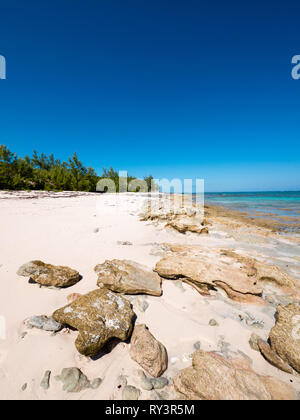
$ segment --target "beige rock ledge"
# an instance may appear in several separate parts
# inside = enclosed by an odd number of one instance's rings
[[[256,260],[253,258],[242,256],[230,250],[218,249],[211,249],[207,252],[199,247],[182,245],[172,245],[164,244],[165,251],[165,256],[156,265],[155,270],[161,277],[174,280],[179,279],[191,285],[203,295],[209,295],[211,290],[217,288],[222,288],[230,299],[240,303],[247,303],[257,305],[264,305],[265,301],[261,297],[265,288],[271,285],[277,287],[281,292],[296,297],[298,293],[296,286],[296,280],[282,271],[278,268]]]
[[[293,388],[289,385],[272,377],[259,375],[253,370],[245,359],[240,358],[230,359],[213,352],[199,351],[194,352],[192,366],[181,371],[177,375],[174,379],[174,385],[176,390],[193,400],[197,399],[206,400],[297,400],[297,395]]]

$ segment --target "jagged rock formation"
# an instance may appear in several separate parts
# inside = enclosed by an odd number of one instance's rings
[[[157,201],[148,201],[141,215],[141,221],[156,221],[167,222],[165,227],[170,227],[181,233],[191,232],[201,234],[207,234],[208,230],[207,225],[204,221],[203,212],[189,200],[183,197],[171,195],[162,197]]]

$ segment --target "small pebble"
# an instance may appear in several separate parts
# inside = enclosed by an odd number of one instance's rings
[[[209,325],[212,326],[218,326],[219,325],[215,319],[211,319],[209,322]]]
[[[193,347],[197,350],[200,350],[201,346],[201,342],[200,341],[196,341],[198,342],[194,343]]]
[[[90,385],[90,388],[94,389],[98,389],[102,382],[102,379],[101,378],[97,378],[93,380]]]
[[[140,390],[133,386],[128,385],[123,389],[122,394],[122,400],[138,400],[140,396],[141,392]]]
[[[152,384],[154,389],[161,389],[168,385],[169,382],[167,378],[161,377],[159,378],[151,378],[150,380]]]
[[[43,378],[40,384],[41,387],[46,390],[49,389],[50,385],[50,381],[51,371],[47,370],[45,373]]]

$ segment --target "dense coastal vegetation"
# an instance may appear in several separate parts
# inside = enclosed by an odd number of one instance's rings
[[[5,190],[35,190],[58,191],[78,191],[95,192],[97,183],[101,179],[112,179],[115,183],[117,190],[119,189],[119,176],[117,171],[112,168],[108,169],[104,168],[102,174],[98,175],[93,167],[85,167],[78,157],[76,153],[65,162],[55,158],[52,153],[49,157],[43,153],[40,155],[34,150],[32,157],[26,156],[24,158],[18,157],[16,153],[11,152],[8,147],[0,144],[0,189]],[[147,182],[148,190],[151,190],[151,183],[153,178],[151,175],[143,178]],[[136,177],[128,176],[128,183]]]

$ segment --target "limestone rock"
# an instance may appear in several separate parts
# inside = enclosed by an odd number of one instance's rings
[[[28,321],[28,325],[33,328],[41,329],[45,331],[53,332],[57,332],[61,330],[63,327],[60,323],[56,322],[52,317],[48,317],[44,315],[40,316],[34,316],[30,317]]]
[[[197,223],[197,220],[189,219],[180,217],[182,218],[174,218],[176,219],[170,221],[166,226],[166,227],[170,227],[176,230],[181,233],[191,232],[193,233],[204,234],[208,234],[208,228],[203,226],[203,223]]]
[[[217,286],[224,288],[229,297],[233,297],[242,295],[245,300],[251,295],[258,296],[262,293],[262,289],[258,287],[254,281],[234,267],[221,263],[208,261],[203,258],[180,255],[172,255],[164,258],[157,263],[155,270],[161,277],[171,279],[181,279],[185,282],[192,285],[202,294],[209,294],[209,290],[213,289]]]
[[[204,248],[199,246],[193,246],[168,244],[164,244],[165,256],[157,264],[155,270],[161,277],[174,280],[179,279],[195,288],[200,293],[204,295],[210,295],[212,290],[219,289],[223,289],[229,298],[237,302],[258,305],[266,305],[266,301],[262,297],[264,292],[270,285],[275,286],[282,292],[297,299],[296,280],[282,271],[278,268],[237,253],[231,250],[217,249],[210,249],[209,252]]]
[[[233,251],[229,250],[222,250],[222,254],[235,260],[241,264],[241,268],[248,276],[256,279],[257,283],[263,286],[264,283],[271,283],[280,287],[291,288],[295,288],[295,279],[290,276],[282,271],[277,267],[256,260],[256,259],[240,255]]]
[[[63,391],[75,393],[80,392],[84,389],[88,388],[90,387],[90,383],[88,379],[78,368],[74,367],[72,368],[66,368],[62,370],[61,375],[56,376],[55,379],[62,382],[63,386]]]
[[[213,352],[206,352],[199,350],[194,353],[193,358],[192,367],[182,370],[174,379],[175,389],[186,396],[190,399],[217,400],[264,400],[283,399],[291,400],[296,399],[296,393],[289,385],[274,378],[259,375],[252,369],[245,359],[230,359]]]
[[[78,272],[68,267],[60,266],[55,266],[50,264],[46,264],[41,261],[32,261],[20,267],[17,273],[20,276],[29,277],[31,280],[44,286],[50,286],[60,288],[68,287],[73,285],[80,281],[81,277]]]
[[[116,260],[106,261],[102,264],[100,264],[95,267],[95,271],[98,275],[97,285],[105,287],[116,292],[128,294],[147,294],[156,296],[160,296],[162,294],[161,285],[161,280],[159,276],[151,270],[144,266],[132,261],[124,260]]]
[[[156,340],[146,327],[145,324],[135,326],[131,339],[130,352],[131,358],[135,361],[147,372],[152,376],[157,378],[163,374],[167,368],[168,361],[167,352],[163,344]]]
[[[56,321],[69,326],[78,330],[79,334],[75,343],[77,350],[82,354],[90,357],[95,356],[108,340],[112,338],[117,338],[124,341],[128,338],[132,330],[132,325],[134,314],[128,301],[122,296],[103,288],[95,290],[79,298],[72,303],[54,312],[53,317]]]
[[[286,363],[280,359],[280,358],[271,348],[268,343],[261,339],[260,338],[257,342],[260,351],[266,360],[271,364],[279,369],[288,373],[292,374],[293,372],[292,368]]]
[[[219,287],[225,291],[228,297],[229,298],[234,301],[239,303],[243,303],[252,304],[258,306],[266,305],[263,299],[255,294],[249,293],[240,293],[240,292],[233,289],[225,282],[219,281],[215,281],[215,285]]]
[[[284,361],[299,373],[300,373],[300,304],[295,303],[284,306],[279,305],[277,308],[277,320],[275,325],[270,332],[270,337],[271,347],[280,357]]]

